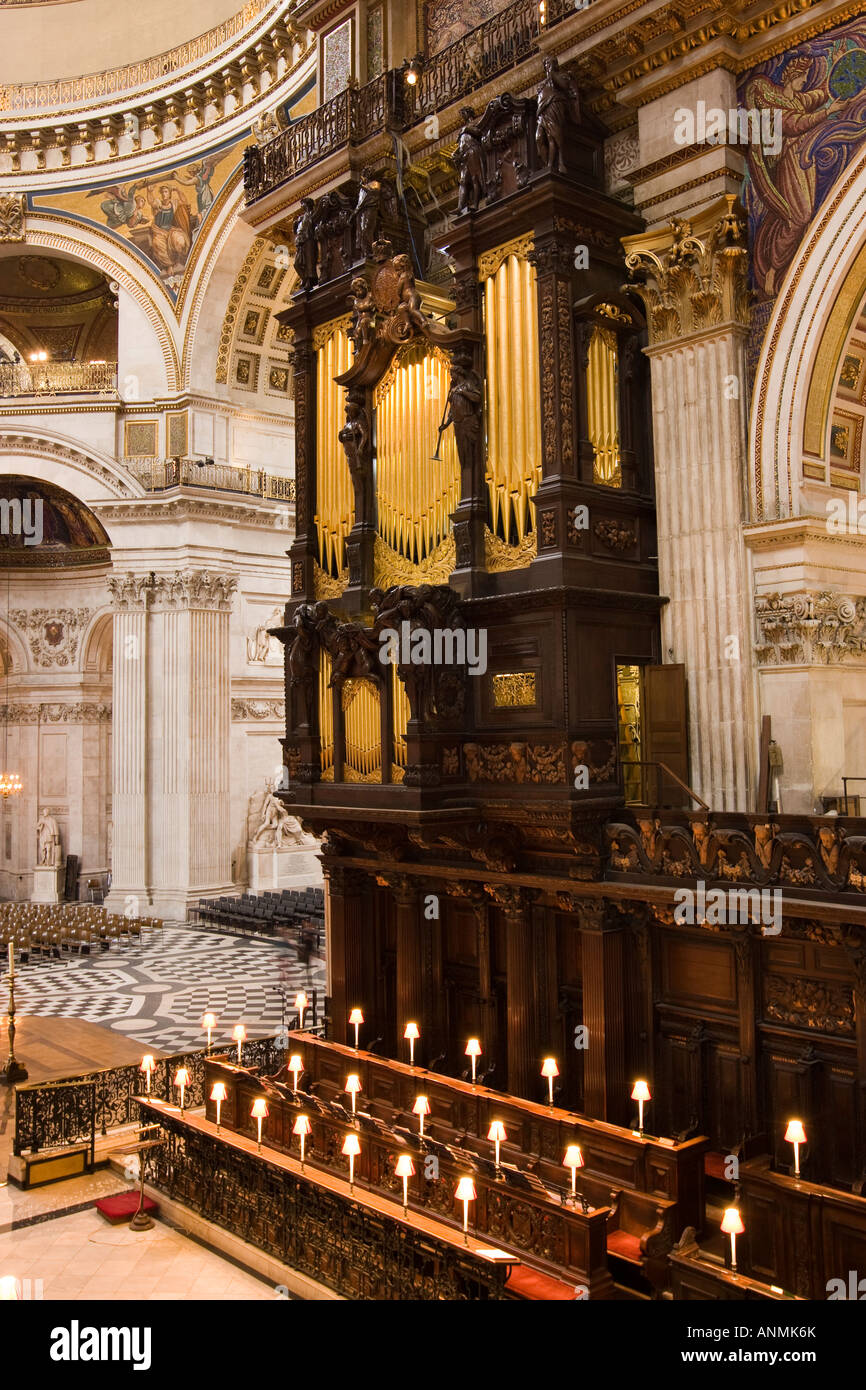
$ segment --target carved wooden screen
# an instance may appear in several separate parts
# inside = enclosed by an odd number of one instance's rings
[[[538,322],[536,273],[528,258],[534,242],[529,234],[483,255],[479,263],[479,278],[484,286],[488,478],[492,531],[506,541],[519,543],[533,528],[533,510],[529,503],[542,478]]]
[[[593,472],[593,482],[621,487],[619,415],[618,351],[616,334],[609,328],[597,325],[592,332],[588,352],[586,382],[589,437],[595,453]]]
[[[382,739],[380,693],[378,686],[373,681],[365,679],[349,679],[342,684],[342,698],[345,744],[343,780],[347,782],[382,782]]]
[[[375,392],[376,422],[376,472],[378,535],[398,555],[416,565],[427,559],[449,534],[451,514],[459,501],[460,475],[453,430],[445,431],[436,461],[438,429],[449,387],[449,366],[443,353],[424,344],[410,344],[400,350]]]
[[[345,567],[345,540],[354,522],[354,494],[346,457],[338,436],[345,422],[343,389],[335,384],[334,377],[349,369],[352,359],[352,347],[346,331],[349,321],[347,317],[322,326],[314,334],[317,368],[317,430],[316,434],[317,500],[316,522],[322,568],[337,579]]]

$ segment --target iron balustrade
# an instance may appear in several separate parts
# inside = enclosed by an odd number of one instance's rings
[[[237,493],[272,500],[295,502],[295,479],[275,476],[260,470],[219,463],[203,464],[193,459],[181,458],[155,459],[131,456],[121,461],[147,491],[162,491],[181,486]]]
[[[87,1115],[92,1115],[93,1128],[101,1134],[137,1122],[136,1100],[145,1092],[145,1079],[138,1063],[133,1063],[47,1083],[16,1087],[14,1152],[17,1157],[26,1152],[36,1153],[45,1148],[64,1146],[89,1135]],[[175,1098],[173,1079],[178,1068],[184,1067],[191,1073],[184,1103],[191,1109],[204,1105],[206,1049],[180,1053],[158,1060],[151,1079],[151,1094],[168,1101]],[[285,1060],[285,1033],[243,1042],[244,1063],[267,1070],[278,1070]]]
[[[518,0],[512,5],[475,28],[426,62],[415,88],[408,86],[402,69],[392,68],[361,88],[348,88],[294,123],[261,146],[248,146],[244,153],[244,178],[246,201],[249,206],[316,163],[350,144],[359,144],[379,133],[404,130],[448,106],[540,51],[540,39],[551,28],[576,12],[575,0],[547,0],[545,17],[541,16],[537,0]]]
[[[0,363],[0,397],[51,396],[61,394],[115,394],[117,387],[117,364],[112,362],[57,362],[11,363]]]

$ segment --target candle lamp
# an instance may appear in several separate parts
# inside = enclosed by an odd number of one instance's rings
[[[298,1012],[298,1025],[299,1029],[303,1029],[306,1010],[308,1006],[308,999],[304,991],[299,991],[295,998],[294,1006]]]
[[[645,1103],[651,1100],[650,1092],[646,1080],[639,1080],[635,1082],[634,1087],[631,1093],[631,1100],[638,1100],[639,1110],[639,1131],[643,1134],[644,1126],[644,1112],[643,1108]]]
[[[417,1023],[411,1022],[406,1025],[403,1038],[409,1041],[410,1049],[410,1066],[414,1066],[414,1048],[415,1042],[420,1038],[420,1033]]]
[[[400,1155],[397,1160],[395,1167],[395,1176],[402,1178],[403,1186],[403,1210],[405,1216],[408,1205],[408,1179],[415,1175],[415,1169],[410,1155]]]
[[[794,1148],[795,1166],[795,1176],[800,1177],[799,1146],[807,1142],[807,1138],[802,1121],[794,1119],[788,1122],[784,1137],[785,1141],[792,1144]]]
[[[464,1209],[463,1218],[464,1242],[468,1245],[468,1202],[476,1199],[476,1191],[473,1180],[467,1176],[459,1178],[455,1193],[457,1200],[462,1201]]]
[[[419,1116],[419,1134],[423,1137],[424,1129],[424,1117],[430,1113],[430,1107],[428,1098],[423,1095],[417,1095],[412,1112]]]
[[[142,1058],[140,1066],[140,1070],[145,1073],[146,1079],[146,1094],[151,1094],[151,1076],[155,1069],[156,1065],[154,1057],[150,1054],[146,1054]]]
[[[544,1059],[541,1071],[541,1075],[548,1080],[549,1094],[549,1104],[552,1109],[554,1103],[554,1095],[553,1084],[554,1080],[559,1074],[559,1069],[556,1061],[552,1056]]]
[[[217,1135],[220,1131],[221,1103],[227,1099],[227,1089],[225,1083],[221,1082],[216,1082],[213,1087],[211,1093],[210,1098],[216,1105],[217,1116],[216,1123]]]
[[[352,1114],[355,1115],[356,1111],[356,1095],[362,1091],[360,1080],[357,1074],[350,1074],[347,1078],[344,1090],[351,1095]]]
[[[293,1128],[293,1133],[299,1136],[300,1142],[300,1159],[302,1172],[304,1168],[305,1156],[305,1141],[307,1137],[312,1131],[312,1127],[309,1118],[302,1114],[296,1118]]]
[[[731,1245],[731,1270],[735,1273],[737,1269],[736,1256],[736,1236],[744,1233],[745,1228],[738,1209],[732,1207],[725,1209],[720,1228],[723,1233],[730,1235]]]
[[[465,1055],[469,1056],[471,1060],[472,1080],[474,1086],[476,1082],[476,1070],[477,1058],[482,1055],[482,1048],[479,1040],[475,1038],[470,1038],[467,1043],[465,1051]]]
[[[207,1053],[210,1054],[212,1045],[212,1033],[217,1024],[217,1019],[215,1014],[211,1012],[206,1012],[203,1016],[201,1022],[202,1029],[207,1031]]]
[[[238,1066],[242,1066],[242,1045],[246,1037],[246,1030],[244,1024],[237,1024],[233,1030],[233,1039],[237,1044]]]
[[[7,1034],[9,1046],[9,1053],[5,1064],[0,1073],[0,1083],[11,1085],[28,1079],[28,1073],[25,1067],[16,1059],[14,1051],[15,1031],[15,1016],[16,1012],[14,991],[15,979],[14,943],[10,941],[8,946],[9,962],[9,975],[8,982],[9,988],[7,1010],[8,1021]]]
[[[577,1193],[576,1186],[576,1170],[584,1164],[580,1147],[576,1145],[569,1145],[566,1150],[563,1162],[564,1165],[571,1170],[571,1192],[572,1200],[576,1200]]]
[[[266,1100],[265,1098],[256,1098],[251,1109],[251,1117],[256,1119],[258,1128],[257,1143],[257,1151],[261,1154],[262,1120],[267,1117],[269,1113]]]
[[[350,1011],[349,1020],[350,1025],[354,1026],[355,1032],[355,1050],[359,1049],[359,1027],[363,1024],[364,1020],[362,1012],[360,1008],[354,1008]]]
[[[495,1146],[495,1166],[498,1177],[500,1174],[500,1146],[503,1141],[507,1139],[507,1134],[502,1122],[498,1121],[493,1121],[490,1126],[487,1137]]]
[[[349,1133],[345,1139],[342,1148],[342,1153],[349,1157],[349,1163],[350,1175],[349,1179],[350,1193],[353,1189],[354,1181],[354,1158],[361,1153],[360,1144],[357,1134]]]
[[[174,1080],[174,1085],[180,1089],[180,1110],[183,1115],[185,1104],[185,1090],[190,1082],[190,1073],[184,1066],[177,1070]]]
[[[288,1070],[293,1074],[293,1089],[296,1093],[298,1089],[298,1075],[304,1071],[302,1057],[298,1054],[292,1054],[289,1059],[288,1066]]]

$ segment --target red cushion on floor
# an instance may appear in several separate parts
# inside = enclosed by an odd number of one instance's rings
[[[97,1200],[94,1204],[97,1210],[112,1224],[118,1224],[130,1220],[139,1208],[139,1191],[132,1190]],[[155,1213],[158,1209],[157,1204],[145,1196],[144,1203],[144,1210],[148,1213]]]
[[[706,1176],[715,1179],[722,1181],[731,1181],[725,1171],[727,1156],[720,1153],[709,1152],[704,1155],[704,1167]]]
[[[641,1258],[640,1243],[640,1237],[621,1230],[614,1230],[607,1235],[606,1245],[608,1252],[634,1262],[639,1262]]]
[[[511,1272],[506,1282],[506,1287],[509,1291],[529,1300],[560,1301],[574,1301],[574,1288],[552,1277],[523,1265],[512,1267]]]

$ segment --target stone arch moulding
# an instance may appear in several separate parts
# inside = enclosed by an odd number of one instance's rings
[[[111,675],[113,664],[113,614],[110,607],[96,611],[81,639],[81,669],[86,674],[107,678]]]
[[[178,328],[172,303],[158,277],[130,253],[125,253],[116,241],[108,239],[96,229],[86,227],[71,218],[28,210],[26,217],[26,248],[40,247],[64,253],[97,267],[110,279],[115,280],[143,310],[152,326],[162,355],[168,391],[173,393],[180,389],[180,358],[177,340]],[[160,307],[160,300],[164,302],[167,313]]]
[[[796,516],[800,509],[803,452],[825,453],[835,367],[862,298],[866,277],[866,148],[840,178],[811,223],[808,234],[781,287],[766,330],[755,379],[750,426],[750,508],[753,521],[770,521]]]
[[[11,658],[10,674],[16,676],[25,675],[32,671],[33,666],[24,637],[6,617],[5,612],[0,617],[0,675],[5,674],[7,651]],[[0,695],[0,703],[6,704],[5,690]],[[10,694],[10,702],[14,697]]]
[[[189,295],[185,297],[182,321],[183,335],[183,350],[181,376],[184,391],[191,389],[195,354],[202,351],[196,340],[200,326],[214,334],[217,341],[230,290],[221,296],[220,324],[211,321],[212,316],[208,313],[209,301],[214,274],[224,259],[236,259],[238,264],[229,273],[231,284],[251,244],[246,225],[238,219],[244,204],[243,182],[239,180],[209,236],[205,247],[197,259],[197,273]],[[234,243],[243,240],[243,246],[238,253]],[[240,237],[243,231],[247,231],[247,237]]]
[[[133,476],[128,474],[110,457],[92,449],[88,450],[62,436],[42,430],[37,434],[26,429],[14,430],[0,428],[0,475],[26,472],[37,479],[55,483],[87,504],[96,501],[145,497],[145,491]]]

